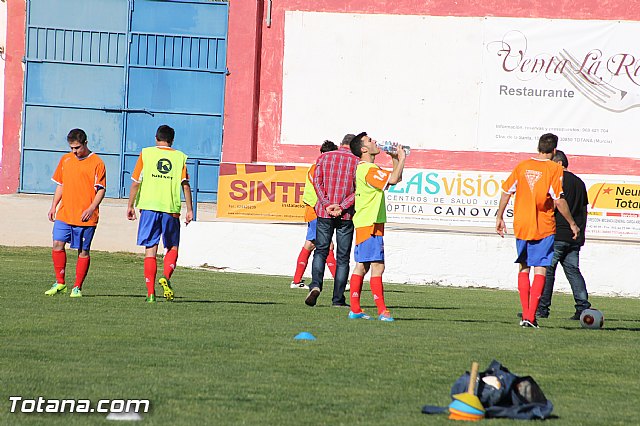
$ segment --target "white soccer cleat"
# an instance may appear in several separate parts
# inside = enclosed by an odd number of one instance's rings
[[[291,282],[290,287],[290,288],[295,289],[297,288],[302,289],[309,289],[309,287],[308,286],[304,284],[304,280],[303,280],[298,283],[296,283],[293,281]]]

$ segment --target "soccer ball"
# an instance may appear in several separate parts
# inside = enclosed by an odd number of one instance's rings
[[[604,317],[602,312],[596,309],[585,309],[581,314],[580,319],[580,323],[583,328],[598,329],[603,328],[604,324]]]

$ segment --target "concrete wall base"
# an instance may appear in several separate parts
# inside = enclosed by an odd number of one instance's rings
[[[386,268],[384,276],[386,282],[417,284],[433,284],[464,287],[481,287],[516,290],[517,266],[512,262],[515,258],[515,241],[512,235],[503,239],[493,234],[475,234],[404,228],[389,225],[385,237]],[[299,251],[304,241],[306,224],[282,224],[215,221],[211,222],[195,222],[183,229],[179,265],[193,267],[205,267],[217,270],[270,275],[292,276]],[[581,267],[590,294],[597,295],[640,297],[640,289],[634,269],[629,267],[640,259],[640,246],[629,243],[593,240],[588,240],[581,252]],[[557,269],[555,291],[571,293],[570,287],[560,267]],[[310,263],[304,276],[310,276],[311,267]],[[327,270],[324,278],[332,278]]]

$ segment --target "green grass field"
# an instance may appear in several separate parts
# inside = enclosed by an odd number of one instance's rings
[[[552,425],[637,425],[640,396],[640,299],[592,297],[592,303],[606,314],[605,330],[582,330],[578,322],[566,320],[574,312],[571,296],[556,294],[551,319],[541,320],[541,330],[517,327],[518,298],[516,292],[427,286],[386,285],[386,300],[397,322],[348,321],[346,309],[330,307],[330,293],[323,294],[315,308],[304,306],[305,290],[288,289],[290,278],[213,272],[179,268],[173,276],[176,301],[145,305],[141,255],[94,252],[82,299],[70,299],[67,294],[49,298],[42,293],[54,282],[49,249],[0,247],[0,260],[4,289],[0,296],[2,312],[0,371],[0,424],[111,424],[103,414],[9,414],[9,395],[31,399],[150,399],[153,409],[143,416],[143,424],[352,425],[400,425],[453,424],[443,416],[424,416],[420,411],[423,404],[448,405],[450,386],[476,359],[483,370],[495,358],[519,375],[532,375],[555,406]],[[316,341],[297,341],[292,338],[302,330],[316,335]],[[370,292],[363,293],[364,309],[375,313]],[[72,280],[76,263],[70,250],[67,277]],[[490,420],[500,424],[515,422],[506,420]]]

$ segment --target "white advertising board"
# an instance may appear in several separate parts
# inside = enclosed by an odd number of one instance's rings
[[[389,222],[410,223],[417,223],[433,225],[491,227],[495,227],[495,218],[502,190],[501,189],[502,182],[508,177],[508,173],[493,173],[473,171],[421,170],[404,170],[402,182],[389,188],[386,192],[387,218]],[[510,228],[513,221],[513,201],[512,199],[503,217]]]
[[[572,154],[601,156],[640,157],[640,146],[637,142],[637,124],[640,117],[640,82],[640,22],[487,18],[484,31],[482,91],[480,102],[478,149],[482,151],[525,152],[533,146],[542,133],[550,132],[559,135],[563,150]]]
[[[478,102],[480,94],[479,80],[482,58],[482,18],[431,17],[425,16],[349,14],[288,11],[285,16],[285,38],[283,68],[283,95],[281,144],[317,144],[324,139],[339,140],[347,133],[365,131],[381,140],[392,139],[415,148],[432,148],[452,150],[472,149],[477,136]]]
[[[563,150],[572,155],[640,157],[640,145],[636,141],[640,109],[640,22],[511,18],[481,18],[329,13],[290,11],[285,15],[285,40],[283,66],[283,96],[281,144],[315,144],[326,138],[340,140],[345,133],[364,130],[379,140],[391,139],[417,148],[455,151],[530,152],[541,134],[551,131],[560,137]]]
[[[388,222],[434,225],[495,228],[495,218],[501,194],[501,183],[508,177],[508,173],[498,172],[435,170],[422,170],[410,169],[403,172],[403,182],[388,189],[386,195]],[[619,239],[640,239],[640,177],[620,179],[621,176],[581,175],[589,195],[588,217],[586,235]],[[503,216],[510,233],[513,229],[513,197]]]

